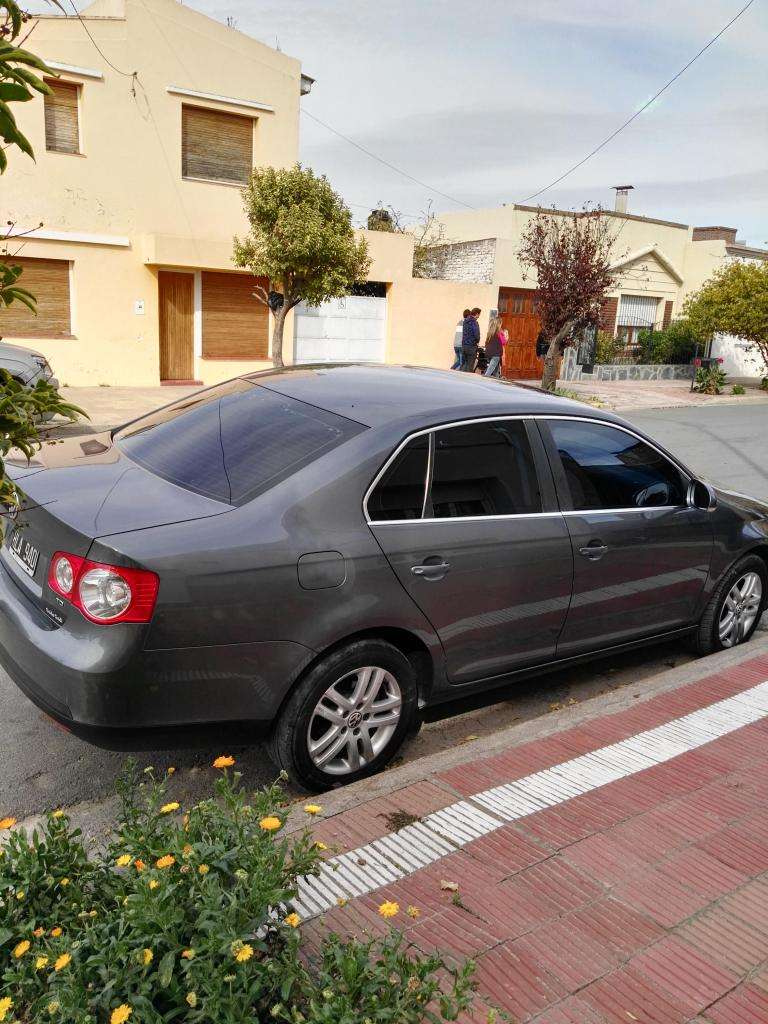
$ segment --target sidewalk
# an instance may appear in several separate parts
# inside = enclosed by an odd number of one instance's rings
[[[322,928],[344,933],[383,933],[389,926],[377,912],[382,901],[395,901],[401,909],[394,921],[421,952],[439,949],[450,959],[477,959],[478,1002],[464,1024],[485,1024],[490,1007],[505,1011],[518,1024],[684,1024],[765,1024],[768,1020],[768,656],[763,644],[697,663],[701,678],[642,699],[622,711],[585,716],[579,724],[479,759],[469,746],[465,757],[402,788],[362,803],[328,794],[326,813],[340,798],[349,807],[319,823],[314,834],[331,847],[328,870],[302,887],[298,906],[310,951]],[[706,675],[707,664],[725,666]]]
[[[595,397],[608,408],[618,411],[636,409],[678,408],[738,404],[768,404],[768,393],[749,385],[744,396],[733,396],[730,392],[734,381],[729,380],[722,394],[718,396],[710,396],[690,391],[690,380],[626,381],[582,381],[558,381],[558,388],[576,393],[586,399]]]

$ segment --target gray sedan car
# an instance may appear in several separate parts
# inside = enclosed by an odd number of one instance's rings
[[[57,389],[59,384],[47,359],[43,354],[34,350],[0,341],[0,369],[4,369],[14,378],[27,387],[34,387],[38,380],[45,380]]]
[[[405,367],[324,366],[248,375],[191,396],[112,432],[59,442],[12,471],[24,497],[20,510],[7,513],[0,562],[0,661],[35,703],[72,728],[119,730],[199,723],[254,722],[267,728],[275,761],[306,787],[321,788],[375,772],[390,760],[427,706],[491,688],[509,689],[519,677],[603,653],[676,636],[687,637],[702,654],[745,642],[757,626],[768,592],[768,506],[699,481],[675,457],[613,415],[530,389],[468,375]]]

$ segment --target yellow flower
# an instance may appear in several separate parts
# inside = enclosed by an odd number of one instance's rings
[[[170,802],[164,805],[160,809],[160,814],[168,814],[178,810],[180,806],[179,802]]]
[[[345,898],[338,898],[337,901],[337,906],[341,908],[345,907],[349,901]]]
[[[152,890],[158,888],[160,883],[155,879],[151,879],[149,883],[149,889]]]
[[[43,936],[45,932],[43,928],[41,927],[37,927],[33,932],[34,937],[39,938]]]
[[[65,953],[57,957],[59,958],[55,961],[54,968],[57,973],[65,968],[66,968],[71,961],[71,954]]]
[[[22,940],[14,947],[13,952],[13,956],[18,959],[22,957],[30,948],[31,944],[29,940]]]
[[[119,867],[124,867],[128,866],[131,862],[132,858],[129,854],[123,854],[116,859],[116,865]]]
[[[213,767],[219,769],[224,769],[233,766],[235,763],[235,759],[228,755],[220,755],[213,761]]]
[[[314,844],[315,848],[320,851],[325,851],[329,848],[324,842],[320,841],[315,841]]]
[[[293,912],[286,916],[285,921],[290,927],[295,928],[299,926],[301,920],[298,914]]]
[[[203,876],[207,875],[209,873],[210,869],[209,865],[203,863],[198,866],[198,873]]]
[[[35,966],[36,970],[41,970],[45,968],[49,962],[49,957],[42,955],[36,958]]]
[[[7,830],[11,828],[17,823],[17,819],[13,817],[5,817],[0,820],[0,831]]]
[[[47,1008],[47,1012],[52,1016],[60,1009],[60,1003],[55,1000],[48,1004]]]
[[[197,1004],[197,995],[193,990],[186,995],[186,1002],[191,1008],[195,1008]]]
[[[395,916],[399,913],[399,904],[396,902],[386,901],[380,905],[378,909],[380,915],[385,918],[391,918]]]
[[[190,856],[193,852],[193,848],[190,844],[186,844],[183,848],[182,853],[185,858]]]
[[[161,870],[172,867],[176,863],[175,859],[172,855],[168,854],[160,858],[156,861],[156,867]]]
[[[268,816],[261,819],[259,823],[261,829],[265,831],[274,831],[282,827],[282,822],[275,816]]]
[[[168,775],[172,775],[176,772],[176,768],[172,766],[171,766],[167,768],[167,773]]]
[[[320,814],[322,811],[322,806],[317,804],[310,804],[312,803],[304,805],[304,810],[306,813],[314,816]]]
[[[122,1004],[113,1011],[110,1017],[110,1024],[124,1024],[131,1016],[133,1011],[131,1007],[126,1004]]]
[[[58,819],[64,816],[64,809],[57,809],[52,812],[51,817],[54,819]]]
[[[191,960],[195,957],[195,953],[194,949],[189,948],[184,950],[181,954],[181,958]]]
[[[237,962],[242,963],[249,961],[252,957],[254,952],[252,946],[248,944],[238,943],[233,944],[233,952]]]
[[[143,948],[141,955],[142,962],[145,967],[152,963],[154,956],[153,951],[149,948]]]
[[[134,862],[134,866],[137,872],[141,872],[145,870],[146,864],[140,859],[135,859]]]
[[[418,908],[410,904],[407,909],[407,913],[409,917],[415,919],[419,917],[421,912]]]
[[[25,898],[25,892],[26,891],[22,890],[16,893],[16,899],[19,901],[23,901]]]
[[[6,996],[7,997],[0,998],[0,1021],[4,1021],[8,1013],[12,1009],[13,1003],[11,998]]]
[[[61,927],[56,926],[51,930],[50,935],[55,938],[62,936],[62,931]]]
[[[71,880],[67,877],[61,879],[59,885],[60,883],[61,887],[65,887],[69,885]]]

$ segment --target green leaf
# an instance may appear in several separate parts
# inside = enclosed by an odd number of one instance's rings
[[[16,101],[25,102],[33,99],[32,94],[29,89],[22,85],[11,83],[4,83],[0,82],[0,99],[7,101]]]
[[[159,984],[164,988],[168,988],[171,982],[175,965],[176,958],[175,953],[171,951],[165,954],[161,960],[158,967],[158,976]]]

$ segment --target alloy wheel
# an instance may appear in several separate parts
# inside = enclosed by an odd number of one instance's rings
[[[308,753],[314,765],[326,774],[341,776],[355,772],[371,763],[386,747],[394,734],[400,721],[402,709],[402,693],[394,675],[381,667],[365,666],[346,673],[325,690],[317,702],[311,717],[307,733]]]
[[[762,580],[756,572],[750,571],[739,578],[729,590],[722,607],[718,627],[718,633],[720,641],[724,647],[732,647],[742,642],[752,627],[760,611],[763,591]]]

